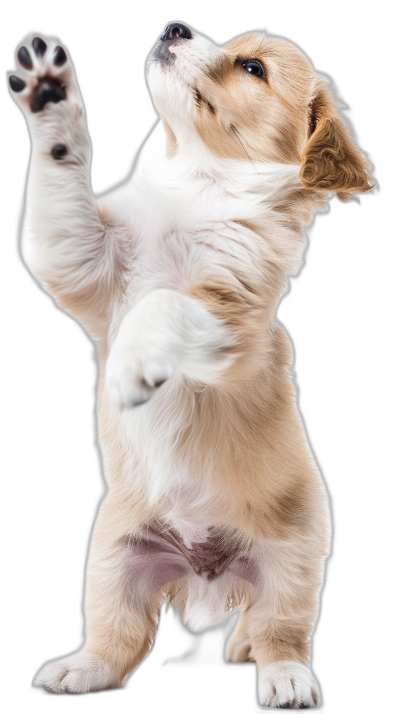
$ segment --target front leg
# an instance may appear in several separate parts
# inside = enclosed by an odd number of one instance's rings
[[[113,256],[119,232],[103,222],[97,208],[90,184],[91,147],[87,129],[85,111],[69,54],[57,40],[34,37],[21,46],[17,53],[17,72],[8,76],[13,96],[25,115],[32,141],[32,152],[29,175],[27,201],[28,235],[29,240],[27,261],[32,271],[56,297],[59,303],[92,327],[104,316],[115,281]]]
[[[123,319],[108,359],[106,374],[106,386],[112,402],[119,408],[136,406],[148,400],[167,379],[176,373],[202,383],[217,383],[221,375],[225,372],[235,359],[235,341],[223,322],[196,299],[172,290],[160,289],[150,293],[139,301]]]

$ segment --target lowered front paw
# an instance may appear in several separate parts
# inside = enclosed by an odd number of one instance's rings
[[[132,342],[130,345],[112,350],[107,364],[106,377],[106,388],[113,405],[120,409],[138,406],[148,400],[174,372],[176,361],[172,355],[157,354],[146,345]]]
[[[318,686],[310,670],[300,663],[287,661],[283,661],[274,663],[264,668],[259,672],[258,681],[258,694],[260,705],[273,708],[308,708],[315,707],[319,702],[319,691]]]
[[[111,348],[106,367],[106,388],[111,401],[119,409],[137,406],[147,401],[175,371],[181,361],[182,344],[183,336],[177,333],[176,324],[180,320],[176,308],[176,298],[172,291],[158,290],[151,293],[140,300],[123,319],[114,343]]]
[[[113,404],[119,408],[136,406],[148,400],[175,371],[194,382],[215,383],[233,360],[230,351],[231,343],[225,326],[197,300],[173,290],[159,288],[149,293],[138,302],[123,319],[108,359],[106,374],[106,388]]]
[[[91,653],[83,651],[57,661],[53,661],[43,666],[33,680],[33,686],[41,686],[53,693],[84,693],[120,686],[108,663]]]

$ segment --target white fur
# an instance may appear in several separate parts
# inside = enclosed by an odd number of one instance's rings
[[[194,110],[193,97],[197,76],[209,66],[214,63],[222,53],[221,49],[209,40],[198,33],[194,33],[190,42],[178,46],[175,51],[171,48],[175,58],[173,66],[163,66],[150,55],[146,69],[148,81],[155,106],[160,115],[167,119],[176,135],[186,144],[196,139],[192,127],[192,119]],[[196,145],[201,146],[201,142],[197,141]]]
[[[192,380],[207,383],[215,382],[233,361],[227,350],[233,343],[222,323],[196,300],[171,290],[159,289],[153,291],[139,301],[135,307],[126,315],[122,322],[109,356],[107,365],[106,384],[112,402],[119,408],[133,406],[147,400],[160,384],[167,380],[177,371]]]
[[[310,670],[305,666],[297,662],[281,661],[272,664],[264,668],[259,672],[258,679],[258,695],[259,701],[262,706],[273,707],[281,707],[284,705],[291,708],[299,708],[301,704],[310,707],[314,707],[319,701],[319,688]]]
[[[34,686],[42,686],[54,693],[61,693],[65,692],[74,693],[84,693],[92,691],[97,691],[118,686],[118,684],[113,674],[109,665],[92,653],[82,651],[62,659],[53,661],[43,666],[35,677],[33,683]]]

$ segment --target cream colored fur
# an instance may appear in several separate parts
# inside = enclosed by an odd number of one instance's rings
[[[99,435],[109,489],[97,519],[90,548],[85,605],[87,638],[82,652],[44,666],[34,681],[55,692],[83,692],[121,685],[151,647],[162,601],[169,597],[191,629],[200,630],[241,605],[242,616],[227,650],[228,661],[256,660],[259,672],[259,698],[262,705],[312,706],[318,702],[318,688],[310,672],[310,642],[329,544],[328,499],[304,433],[291,376],[292,354],[290,340],[274,316],[289,276],[299,271],[305,242],[304,227],[335,190],[343,198],[372,186],[363,157],[346,132],[324,82],[297,48],[280,40],[251,33],[221,48],[194,32],[191,38],[156,46],[146,65],[150,90],[163,121],[152,135],[131,181],[97,203],[90,186],[90,148],[83,105],[70,58],[60,66],[53,64],[56,40],[47,39],[47,52],[39,58],[32,50],[32,37],[24,41],[33,59],[33,68],[17,68],[26,86],[14,94],[26,116],[33,143],[28,189],[28,231],[25,246],[30,268],[59,303],[84,325],[96,344],[99,368],[98,397]],[[66,89],[66,98],[32,113],[30,103],[42,76],[47,75]],[[203,556],[211,547],[231,559],[219,577],[201,575],[190,560],[198,544]],[[243,60],[254,58],[263,64],[267,76],[259,78],[248,73]],[[66,147],[65,155],[55,160],[51,149],[60,144]]]

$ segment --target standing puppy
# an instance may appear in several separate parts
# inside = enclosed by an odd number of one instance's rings
[[[70,57],[56,40],[33,37],[17,50],[18,72],[9,77],[11,89],[27,120],[33,143],[28,190],[29,266],[61,306],[81,321],[96,343],[99,365],[99,432],[109,489],[101,507],[91,543],[86,592],[86,644],[80,652],[44,666],[34,682],[54,692],[84,692],[119,686],[150,650],[162,601],[170,598],[191,630],[201,630],[241,605],[241,620],[227,647],[228,661],[256,660],[261,705],[303,707],[318,703],[318,688],[309,667],[310,636],[316,617],[329,536],[327,497],[311,454],[297,408],[290,370],[293,355],[288,337],[274,315],[289,276],[298,272],[305,243],[304,227],[335,192],[342,199],[371,188],[367,162],[350,137],[324,81],[297,48],[287,42],[256,33],[241,36],[222,48],[180,23],[169,25],[148,59],[147,76],[153,100],[162,120],[145,148],[139,169],[131,182],[97,202],[90,185],[90,146],[83,106]]]

